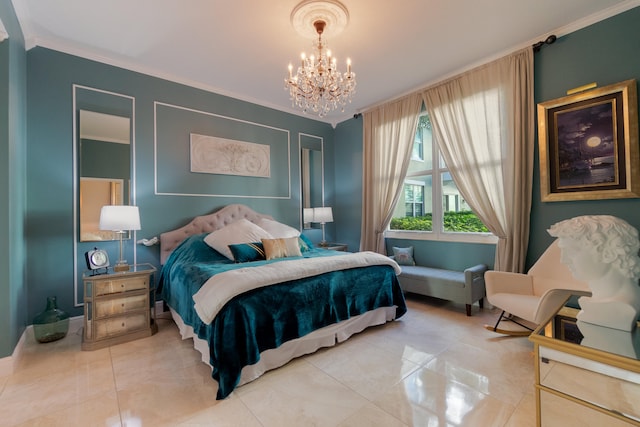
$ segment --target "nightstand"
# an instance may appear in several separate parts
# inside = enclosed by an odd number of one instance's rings
[[[346,244],[338,243],[328,242],[324,245],[320,245],[320,243],[317,247],[321,249],[329,250],[342,251],[348,251],[348,245]]]
[[[156,268],[149,264],[138,264],[131,266],[130,270],[125,272],[116,272],[110,267],[104,274],[93,274],[89,272],[83,273],[84,293],[84,327],[82,345],[82,350],[93,350],[153,335],[158,330],[155,321],[155,288],[153,280]]]

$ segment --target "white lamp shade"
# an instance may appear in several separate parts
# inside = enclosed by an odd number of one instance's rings
[[[313,218],[314,216],[313,222],[319,223],[323,224],[333,222],[332,207],[320,207],[318,208],[313,208]]]
[[[314,216],[314,212],[313,208],[303,208],[303,222],[305,223],[309,223],[313,222]]]
[[[139,210],[137,206],[112,205],[102,206],[99,225],[100,230],[120,231],[133,230],[140,230],[141,228],[140,223]]]

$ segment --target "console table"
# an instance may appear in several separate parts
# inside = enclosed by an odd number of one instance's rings
[[[560,309],[549,321],[539,326],[529,338],[535,345],[535,384],[537,419],[537,426],[640,426],[640,330],[627,332],[586,323],[576,320],[578,309],[565,306]]]

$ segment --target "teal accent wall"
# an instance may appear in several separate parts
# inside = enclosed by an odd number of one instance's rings
[[[131,181],[131,145],[119,143],[86,139],[81,138],[79,141],[77,166],[79,167],[78,175],[78,179],[85,178],[98,178],[114,180],[122,180],[123,185],[122,192],[122,204],[130,205],[130,198],[129,189]],[[80,216],[82,205],[78,200],[78,213]],[[77,184],[78,191],[80,191],[80,183]]]
[[[334,160],[336,177],[335,194],[336,206],[333,211],[337,242],[348,244],[349,251],[358,251],[360,247],[362,206],[362,196],[363,182],[362,178],[363,166],[363,119],[361,115],[357,118],[353,118],[338,124],[335,130],[335,156]]]
[[[222,115],[165,104],[156,104],[155,108],[156,120],[155,146],[157,170],[173,172],[158,174],[156,180],[156,189],[159,194],[190,194],[204,196],[213,194],[218,195],[276,198],[289,198],[291,194],[292,174],[290,156],[298,153],[291,148],[297,145],[296,141],[291,141],[289,129],[247,120],[240,120]],[[190,169],[191,161],[190,139],[192,134],[259,145],[268,147],[271,167],[269,177],[244,176],[228,174],[194,173]],[[230,156],[226,160],[231,161]]]
[[[457,271],[480,264],[486,265],[491,269],[493,268],[495,255],[495,245],[491,244],[433,241],[429,240],[417,240],[389,238],[385,240],[388,255],[393,255],[393,247],[406,247],[413,246],[414,250],[414,258],[417,265],[439,268]]]
[[[78,166],[80,167],[79,176],[85,177],[102,178],[112,178],[121,179],[127,182],[130,178],[130,145],[103,141],[97,141],[89,139],[80,139]]]
[[[535,101],[538,103],[566,96],[567,90],[594,82],[600,87],[630,79],[640,80],[640,6],[560,38],[552,45],[545,46],[534,55],[535,65]],[[640,199],[552,202],[541,202],[539,156],[538,146],[536,144],[535,154],[534,179],[531,220],[531,232],[528,251],[527,264],[528,268],[534,263],[553,240],[546,231],[554,223],[575,216],[589,214],[607,214],[623,218],[635,227],[640,229]]]
[[[4,1],[0,3],[0,17],[10,37],[0,43],[0,231],[0,308],[0,358],[10,356],[27,324],[26,286],[24,262],[25,256],[25,243],[23,238],[26,203],[26,89],[26,58],[24,40],[11,2]]]
[[[72,84],[80,85],[125,95],[135,98],[135,195],[140,211],[142,228],[135,239],[149,238],[183,225],[195,216],[209,213],[231,203],[242,203],[297,228],[300,224],[300,201],[298,135],[302,133],[322,137],[331,159],[334,131],[330,125],[310,118],[289,114],[209,92],[51,50],[37,47],[27,52],[28,104],[28,219],[26,232],[28,276],[28,317],[32,318],[40,309],[47,295],[57,295],[60,308],[76,316],[82,315],[82,308],[74,306],[73,283],[75,274],[80,290],[82,285],[80,277],[84,267],[84,252],[94,246],[106,249],[112,259],[117,259],[118,242],[89,242],[78,245],[78,271],[73,272],[73,173]],[[271,168],[280,174],[284,169],[287,191],[269,187],[262,193],[278,193],[276,197],[255,197],[255,185],[244,177],[205,175],[206,182],[196,182],[199,195],[185,195],[190,184],[182,184],[173,195],[156,194],[156,184],[180,180],[189,175],[189,155],[188,132],[220,130],[211,124],[226,126],[223,135],[211,135],[248,142],[260,142],[261,135],[268,135],[273,154]],[[137,244],[137,263],[149,262],[159,267],[159,246],[146,247]],[[157,130],[181,129],[180,139],[171,144],[162,139],[162,160],[157,158]],[[156,103],[185,107],[191,114],[157,114]],[[129,263],[133,261],[134,240],[125,242],[125,256]],[[333,187],[332,166],[325,178],[325,187]],[[220,192],[219,180],[224,182],[225,197],[211,197]],[[278,129],[276,139],[272,138],[273,129]]]

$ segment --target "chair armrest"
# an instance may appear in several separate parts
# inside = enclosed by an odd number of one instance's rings
[[[465,274],[468,272],[473,274],[482,273],[483,273],[488,270],[488,267],[486,265],[482,264],[479,264],[472,267],[470,267],[464,270]]]
[[[486,290],[488,297],[495,294],[501,293],[527,295],[533,295],[533,278],[530,276],[525,274],[499,271],[487,271],[484,275]]]
[[[592,293],[585,291],[577,291],[574,289],[560,289],[556,288],[554,289],[550,289],[544,293],[541,297],[535,312],[534,315],[534,322],[538,324],[547,323],[551,318],[566,302],[572,295],[588,296]]]
[[[465,280],[465,284],[469,286],[473,285],[473,283],[477,281],[480,282],[484,282],[484,275],[488,268],[485,264],[480,264],[475,266],[468,268],[464,270]]]

